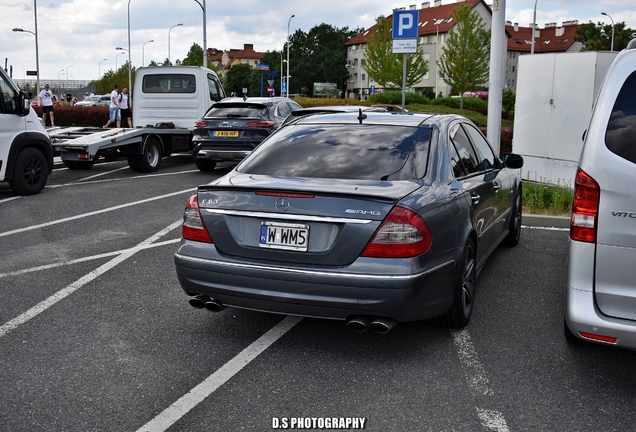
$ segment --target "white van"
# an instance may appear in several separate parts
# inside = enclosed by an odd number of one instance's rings
[[[8,182],[15,193],[22,195],[33,195],[42,191],[53,168],[53,150],[49,136],[34,110],[30,106],[30,102],[26,93],[20,90],[2,68],[0,68],[0,181]]]
[[[165,66],[140,68],[136,72],[136,76],[133,95],[133,126],[138,127],[154,126],[161,123],[171,123],[177,128],[194,129],[194,121],[202,118],[212,104],[225,98],[225,93],[218,77],[215,72],[209,69],[195,66]]]

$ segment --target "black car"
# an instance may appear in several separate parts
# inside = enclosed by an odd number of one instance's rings
[[[240,161],[247,155],[267,137],[279,128],[281,124],[291,112],[302,108],[299,104],[287,98],[281,97],[266,98],[261,96],[250,98],[227,98],[214,104],[208,111],[202,119],[196,122],[193,137],[194,155],[197,167],[202,171],[208,171],[214,169],[217,162],[226,161]]]
[[[477,277],[487,258],[501,242],[514,247],[520,239],[522,184],[518,174],[524,159],[511,153],[498,158],[479,129],[469,120],[459,115],[359,112],[302,115],[282,127],[228,174],[198,189],[186,204],[181,243],[174,257],[178,279],[193,306],[217,312],[229,306],[276,313],[344,320],[350,330],[386,332],[396,323],[437,318],[444,324],[458,328],[468,324],[475,299]]]

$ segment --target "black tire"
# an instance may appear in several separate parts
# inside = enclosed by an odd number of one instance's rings
[[[73,161],[66,160],[62,160],[63,165],[69,169],[74,170],[76,169],[75,165],[74,165]]]
[[[139,165],[138,160],[138,156],[136,155],[128,155],[127,158],[128,164],[132,171],[137,172],[142,172],[141,168]]]
[[[196,159],[195,162],[198,169],[203,172],[206,172],[214,170],[216,166],[216,161],[212,161],[203,159]]]
[[[512,247],[518,245],[520,239],[521,231],[522,207],[522,197],[521,190],[519,190],[516,195],[515,200],[515,207],[512,214],[509,227],[509,233],[505,238],[503,242],[505,246]]]
[[[453,294],[453,302],[450,308],[445,315],[439,317],[439,322],[443,325],[458,329],[465,327],[469,323],[472,313],[476,289],[476,255],[473,241],[469,240],[465,246],[460,268],[455,288]]]
[[[32,148],[26,148],[19,153],[16,159],[14,170],[10,185],[14,192],[20,195],[32,195],[40,193],[46,184],[48,177],[48,164],[46,158],[39,150]]]
[[[143,172],[155,172],[160,168],[163,152],[160,142],[156,139],[150,138],[146,141],[144,149],[143,154],[137,156],[137,161],[142,173]]]
[[[95,163],[93,159],[93,161],[73,161],[73,164],[76,170],[87,170],[93,167],[94,163]]]
[[[585,345],[589,342],[587,342],[581,339],[574,335],[574,334],[569,328],[565,319],[565,317],[563,321],[564,331],[564,335],[567,342],[571,345],[580,346]]]

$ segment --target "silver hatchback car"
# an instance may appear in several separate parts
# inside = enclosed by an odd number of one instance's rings
[[[636,349],[636,60],[636,39],[624,51],[618,54],[607,73],[600,91],[586,136],[575,183],[567,266],[564,327],[566,339],[573,343],[588,341],[632,349]]]

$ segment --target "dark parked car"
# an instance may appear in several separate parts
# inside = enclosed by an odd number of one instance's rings
[[[181,243],[175,255],[176,273],[193,306],[219,312],[226,305],[283,314],[345,320],[349,329],[362,332],[368,328],[381,333],[389,331],[395,323],[439,317],[439,322],[459,329],[468,324],[473,308],[477,277],[487,258],[501,242],[514,247],[519,241],[521,229],[521,181],[516,172],[523,164],[522,157],[508,153],[500,161],[474,123],[458,115],[441,115],[352,112],[301,116],[278,130],[227,175],[199,188],[186,204]]]
[[[267,137],[279,128],[281,124],[290,113],[301,108],[299,104],[287,98],[281,97],[266,98],[261,96],[250,98],[227,98],[214,104],[208,111],[202,119],[196,122],[193,137],[194,155],[197,167],[202,171],[208,171],[214,169],[218,161],[240,161]]]

